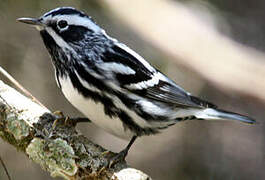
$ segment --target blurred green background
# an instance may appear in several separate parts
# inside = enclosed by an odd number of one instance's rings
[[[265,135],[264,116],[265,102],[261,99],[242,93],[228,91],[224,88],[220,88],[206,80],[187,66],[171,60],[171,56],[160,50],[156,44],[152,44],[146,39],[113,16],[107,5],[112,1],[85,0],[81,1],[33,0],[0,0],[0,65],[5,69],[48,108],[52,111],[60,110],[70,117],[82,115],[70,105],[57,87],[54,78],[54,74],[50,59],[38,33],[35,29],[16,22],[16,18],[23,17],[37,17],[51,9],[61,6],[72,6],[82,10],[88,14],[112,36],[125,43],[190,92],[216,104],[223,108],[251,116],[259,121],[259,125],[249,126],[240,123],[226,122],[192,121],[180,123],[157,136],[145,137],[139,139],[134,145],[127,159],[130,165],[147,173],[154,179],[174,180],[179,179],[210,179],[219,179],[236,180],[253,179],[257,180],[265,179]],[[237,0],[223,0],[195,1],[181,0],[184,6],[190,7],[194,3],[211,10],[214,16],[222,17],[222,21],[217,22],[217,30],[226,36],[241,44],[259,51],[262,55],[265,50],[265,2],[261,0],[247,0],[243,1]],[[52,179],[47,173],[14,148],[0,139],[0,155],[4,161],[13,179]],[[91,124],[78,126],[80,131],[97,143],[110,150],[119,151],[128,143],[105,132]],[[0,165],[0,179],[7,179],[2,167]],[[8,83],[5,78],[1,76],[1,79]],[[150,16],[150,21],[156,20]],[[152,6],[152,0],[149,5]]]

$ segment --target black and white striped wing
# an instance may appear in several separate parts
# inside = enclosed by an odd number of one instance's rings
[[[130,49],[124,45],[119,44],[114,46],[111,50],[105,52],[103,60],[104,62],[113,63],[117,68],[112,70],[112,75],[117,84],[122,88],[130,92],[138,95],[144,98],[165,103],[169,105],[176,106],[181,106],[197,108],[202,108],[212,104],[203,101],[195,97],[191,96],[171,80],[161,73],[154,68],[140,56]]]

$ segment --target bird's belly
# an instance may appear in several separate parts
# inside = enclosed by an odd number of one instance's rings
[[[133,132],[128,129],[124,129],[124,127],[122,121],[117,117],[113,117],[111,118],[105,114],[103,105],[99,102],[96,102],[88,98],[86,98],[79,93],[73,86],[70,80],[71,79],[64,77],[66,78],[61,78],[59,79],[61,87],[63,93],[70,103],[74,106],[81,112],[90,119],[93,123],[102,128],[106,131],[114,135],[127,140],[131,139],[134,134],[133,133]]]

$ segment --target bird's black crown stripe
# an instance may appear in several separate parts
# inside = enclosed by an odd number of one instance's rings
[[[51,15],[53,18],[53,16],[62,15],[77,15],[81,17],[85,17],[90,19],[92,22],[96,24],[96,22],[89,16],[83,12],[75,9],[71,7],[63,7],[59,8],[55,10],[53,10],[45,14],[44,17],[47,17]]]
[[[68,7],[64,7],[59,9],[58,9],[54,11],[52,11],[49,13],[45,14],[44,18],[45,17],[49,16],[52,15],[50,16],[63,15],[80,15],[78,16],[83,17],[87,16],[86,14],[73,8]]]

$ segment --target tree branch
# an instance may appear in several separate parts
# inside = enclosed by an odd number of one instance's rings
[[[106,153],[107,151],[99,145],[93,143],[75,129],[75,123],[69,119],[61,117],[60,118],[51,113],[47,108],[43,107],[17,92],[17,91],[0,81],[0,137],[21,151],[27,154],[27,156],[35,162],[41,165],[43,169],[50,172],[53,177],[58,176],[68,179],[74,180],[77,179],[104,179],[123,180],[127,179],[134,180],[149,180],[152,178],[140,171],[132,168],[129,168],[125,161],[116,164],[111,168],[107,167],[109,157],[113,156],[116,153],[110,152]]]

